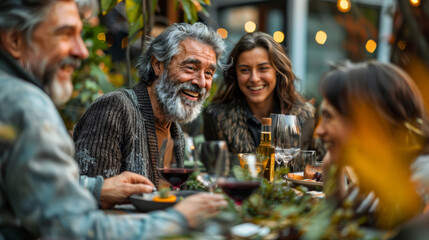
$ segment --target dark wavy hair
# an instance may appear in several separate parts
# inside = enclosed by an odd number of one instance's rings
[[[357,110],[356,105],[357,102],[362,103],[366,106],[370,106],[375,112],[392,125],[393,130],[403,129],[406,123],[417,126],[424,136],[428,137],[427,114],[424,105],[423,98],[418,88],[409,75],[395,65],[372,60],[361,63],[352,63],[348,62],[337,66],[323,75],[319,83],[319,89],[324,99],[330,103],[339,113],[352,119]]]
[[[261,47],[267,50],[270,62],[277,74],[275,93],[284,108],[288,111],[297,100],[303,100],[302,96],[295,90],[294,82],[296,80],[291,67],[291,62],[287,56],[285,50],[282,45],[277,42],[268,34],[261,32],[252,32],[244,35],[234,47],[228,58],[227,64],[228,68],[224,73],[224,80],[223,84],[213,99],[212,102],[225,103],[230,102],[231,100],[243,98],[245,97],[238,86],[236,70],[236,62],[241,53],[255,49],[257,47]]]

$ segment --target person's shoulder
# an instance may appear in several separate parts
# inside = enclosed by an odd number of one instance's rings
[[[49,107],[56,108],[52,101],[49,97],[42,89],[35,85],[24,81],[18,78],[9,77],[11,78],[2,78],[0,82],[0,88],[1,90],[0,97],[2,104],[2,106],[6,106],[12,108],[17,108],[21,107],[25,108],[29,111],[41,108],[42,112],[45,109],[49,109]]]
[[[97,108],[101,107],[106,108],[108,107],[113,108],[124,109],[125,106],[132,104],[132,99],[131,101],[130,93],[128,93],[129,89],[117,89],[117,90],[104,94],[99,97],[91,104],[90,108]]]
[[[305,101],[301,101],[297,100],[290,110],[289,114],[296,115],[299,119],[303,120],[314,119],[315,117],[316,112],[316,108],[311,104]]]
[[[57,110],[54,104],[47,94],[41,88],[17,78],[10,77],[8,78],[1,78],[0,89],[0,103],[0,112],[2,112],[3,117],[7,116],[8,120],[21,125],[32,125],[42,123],[47,123],[47,121],[54,122],[58,125],[62,123]]]
[[[216,102],[211,102],[203,111],[203,117],[207,122],[207,119],[211,118],[213,119],[217,119],[217,117],[219,114],[223,114],[226,112],[227,108],[225,104]]]
[[[212,114],[216,114],[232,110],[232,108],[237,107],[238,104],[239,106],[239,102],[234,100],[228,103],[213,102],[208,105],[204,110],[205,113]]]
[[[222,106],[220,103],[215,102],[211,102],[208,106],[204,108],[204,112],[207,112],[212,113],[212,112],[217,110],[218,109]]]
[[[0,84],[2,91],[2,97],[6,97],[10,98],[17,97],[16,95],[19,94],[19,97],[29,98],[34,97],[41,97],[43,98],[48,96],[43,92],[43,90],[37,86],[33,84],[16,77],[2,73],[1,75],[0,73]]]
[[[104,94],[99,97],[95,100],[95,102],[100,101],[111,101],[123,99],[127,97],[126,93],[125,92],[129,89],[118,89]]]
[[[303,101],[297,100],[293,106],[292,107],[292,111],[307,113],[314,114],[316,112],[316,108],[310,103],[306,101]]]
[[[105,123],[126,120],[131,120],[136,113],[138,109],[138,105],[134,101],[130,95],[129,89],[118,89],[111,92],[106,93],[99,97],[87,108],[85,112],[78,121],[75,126],[74,131],[76,135],[77,130],[89,124],[88,122],[100,121]]]

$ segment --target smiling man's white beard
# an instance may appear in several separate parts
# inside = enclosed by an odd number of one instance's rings
[[[165,115],[166,121],[171,122],[186,123],[190,122],[196,118],[200,114],[202,106],[205,100],[209,95],[205,88],[201,89],[194,85],[189,82],[180,83],[178,80],[173,79],[169,79],[167,69],[160,77],[160,79],[156,80],[154,87],[155,89],[155,95],[162,110]],[[179,92],[183,89],[186,89],[194,91],[199,92],[201,97],[196,101],[192,101],[181,96]]]
[[[55,79],[51,81],[49,85],[45,87],[45,90],[51,98],[55,105],[57,106],[61,106],[65,104],[70,98],[72,94],[73,90],[73,86],[71,82],[72,81],[61,81],[61,82],[57,79]]]
[[[67,57],[56,64],[48,64],[48,59],[44,58],[36,62],[27,61],[21,62],[24,68],[35,76],[42,81],[43,88],[46,93],[52,100],[56,106],[61,106],[65,104],[70,98],[72,94],[73,90],[73,85],[71,79],[63,80],[57,79],[56,75],[58,70],[64,65],[69,64],[77,68],[80,66],[80,60],[71,57]],[[38,51],[33,50],[35,54]]]
[[[60,66],[48,66],[45,64],[40,64],[42,69],[37,69],[43,73],[41,78],[43,82],[43,87],[48,96],[50,97],[56,106],[61,106],[65,104],[70,98],[72,94],[73,90],[73,86],[71,80],[61,80],[57,79],[56,74]],[[44,62],[46,61],[41,61]]]

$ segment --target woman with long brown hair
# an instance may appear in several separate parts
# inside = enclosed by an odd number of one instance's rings
[[[228,68],[225,72],[223,84],[213,99],[211,104],[205,109],[203,117],[204,121],[204,135],[207,140],[226,140],[230,151],[236,153],[254,152],[260,141],[261,118],[270,117],[270,113],[279,113],[297,116],[302,133],[301,140],[301,149],[314,148],[312,142],[315,123],[315,108],[305,100],[296,90],[294,84],[296,80],[291,68],[291,63],[283,47],[268,34],[260,32],[245,34],[234,47],[227,61]]]

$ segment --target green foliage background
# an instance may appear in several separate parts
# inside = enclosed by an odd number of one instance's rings
[[[105,55],[103,51],[107,49],[107,44],[102,38],[107,30],[104,26],[100,25],[92,26],[85,22],[82,35],[89,52],[89,57],[82,61],[81,67],[74,72],[73,80],[74,88],[72,97],[67,104],[59,108],[60,113],[65,123],[68,130],[72,129],[74,125],[79,119],[84,112],[91,104],[95,99],[104,94],[123,86],[126,73],[126,67],[125,63],[113,63],[109,55]],[[133,77],[138,78],[133,70]]]

